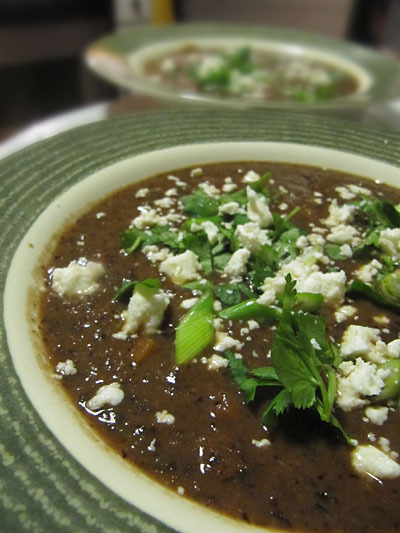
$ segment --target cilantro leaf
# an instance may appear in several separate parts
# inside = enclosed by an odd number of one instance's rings
[[[132,253],[140,246],[141,246],[146,237],[145,233],[135,227],[132,227],[120,233],[120,247],[128,254]]]
[[[123,280],[122,284],[119,290],[115,294],[113,299],[119,301],[123,301],[129,299],[132,295],[136,286],[140,286],[149,288],[154,289],[161,289],[161,283],[159,279],[149,278],[144,280],[138,281]]]
[[[171,230],[171,225],[162,226],[154,224],[152,227],[145,231],[141,231],[135,227],[130,228],[120,233],[120,247],[125,250],[127,254],[130,254],[137,249],[137,248],[161,243],[176,251],[182,251],[182,245],[179,240],[178,233]]]
[[[241,302],[242,298],[241,297],[240,291],[238,286],[233,284],[222,284],[214,286],[214,293],[217,299],[218,299],[225,305],[230,306],[235,305]]]
[[[235,383],[244,393],[246,401],[253,401],[258,387],[276,387],[281,388],[262,415],[264,422],[274,424],[277,417],[292,407],[298,409],[313,409],[323,422],[329,423],[341,431],[348,444],[354,444],[345,432],[333,413],[333,406],[336,393],[336,369],[340,362],[339,350],[329,340],[326,335],[326,326],[324,317],[295,310],[297,295],[294,282],[289,274],[286,278],[286,283],[282,298],[282,311],[271,349],[272,366],[248,371],[241,360],[236,360],[233,355],[225,354],[228,358]]]
[[[181,242],[182,246],[186,249],[193,251],[197,256],[205,274],[210,274],[213,270],[213,263],[210,244],[206,233],[202,231],[200,231],[193,233],[189,232],[185,232],[182,237]]]
[[[362,201],[358,205],[358,211],[364,214],[366,217],[371,228],[372,227],[393,228],[400,227],[400,214],[395,207],[395,206],[385,199],[372,200],[365,196]]]
[[[229,351],[224,352],[224,356],[228,359],[231,373],[234,380],[239,389],[243,392],[246,403],[253,401],[255,397],[257,388],[264,386],[271,386],[278,387],[282,385],[275,371],[272,367],[264,367],[249,371],[245,366],[242,359],[236,359],[233,353]]]
[[[325,254],[331,259],[336,260],[334,261],[340,260],[344,260],[348,258],[341,253],[341,245],[330,243],[326,243],[324,248],[325,250]]]
[[[204,191],[200,189],[196,189],[191,195],[186,196],[181,199],[185,212],[195,216],[196,217],[210,217],[218,214],[218,210],[219,204],[218,200],[214,198],[207,195]]]
[[[232,255],[231,253],[221,253],[223,254],[216,255],[213,257],[213,261],[215,269],[218,271],[222,272],[229,261]]]

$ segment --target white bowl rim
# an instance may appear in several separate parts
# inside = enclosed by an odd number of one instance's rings
[[[163,172],[171,172],[178,168],[201,165],[207,163],[230,161],[270,161],[308,165],[345,172],[381,181],[394,186],[400,182],[400,169],[390,164],[366,157],[334,149],[294,143],[261,142],[223,142],[183,145],[157,150],[134,156],[109,166],[92,174],[55,199],[42,213],[24,236],[13,257],[6,281],[4,295],[4,317],[8,344],[17,374],[32,404],[50,430],[76,460],[105,485],[131,504],[171,527],[186,533],[198,532],[197,524],[201,522],[203,530],[214,532],[230,531],[237,532],[255,531],[259,529],[225,517],[198,505],[166,489],[132,467],[128,469],[126,462],[115,453],[109,450],[82,422],[82,418],[66,399],[51,376],[51,372],[45,372],[37,352],[40,345],[35,341],[36,329],[31,321],[32,315],[30,304],[21,327],[21,309],[26,309],[34,291],[36,299],[41,287],[37,285],[36,267],[48,249],[52,236],[60,231],[65,223],[88,209],[87,202],[96,203],[109,194],[129,184]],[[136,176],[132,180],[132,170]]]

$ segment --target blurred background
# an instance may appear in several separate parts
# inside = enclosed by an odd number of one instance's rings
[[[124,96],[123,92],[103,81],[90,72],[83,62],[83,53],[87,46],[101,36],[124,26],[146,24],[176,24],[184,22],[233,22],[273,26],[282,26],[311,31],[349,40],[400,57],[400,0],[35,0],[0,0],[0,140],[28,124],[61,112],[104,101],[120,101]]]

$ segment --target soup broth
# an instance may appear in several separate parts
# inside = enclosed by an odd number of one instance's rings
[[[398,280],[400,191],[362,178],[318,168],[267,162],[239,162],[204,165],[155,176],[111,195],[65,229],[50,257],[41,265],[46,288],[41,297],[40,329],[54,377],[86,420],[117,453],[172,490],[203,505],[254,525],[301,532],[394,532],[400,529],[399,402],[400,388],[395,380],[400,358],[399,336],[400,326]]]

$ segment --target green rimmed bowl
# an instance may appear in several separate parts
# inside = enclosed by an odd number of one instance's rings
[[[218,106],[234,108],[250,108],[255,107],[324,113],[360,112],[373,103],[390,101],[400,94],[400,63],[373,50],[342,40],[321,35],[284,28],[223,24],[181,24],[170,26],[142,26],[125,28],[96,41],[86,51],[85,58],[89,67],[100,76],[116,85],[139,94],[145,94],[175,103],[189,105]],[[166,50],[172,50],[184,44],[192,43],[204,45],[219,42],[224,46],[236,44],[235,49],[246,45],[269,49],[286,54],[290,57],[312,57],[331,64],[352,74],[358,81],[359,86],[356,92],[344,97],[328,99],[323,101],[306,103],[287,101],[235,98],[225,98],[215,95],[173,88],[159,82],[152,82],[141,74],[141,66],[146,59],[156,56]]]
[[[164,169],[177,167],[177,161],[198,163],[207,160],[206,144],[219,145],[219,155],[214,151],[212,157],[239,159],[244,156],[323,165],[385,180],[400,185],[400,136],[349,125],[340,121],[325,121],[272,112],[236,112],[199,113],[174,112],[135,115],[84,126],[31,146],[0,162],[1,216],[2,223],[0,273],[3,287],[14,254],[21,243],[33,243],[25,235],[46,207],[66,204],[56,199],[77,184],[86,182],[95,197],[98,182],[111,182],[116,175],[128,174],[137,168],[144,175],[162,163]],[[77,454],[70,441],[60,438],[59,429],[48,415],[58,416],[58,426],[65,426],[70,419],[64,418],[61,410],[55,408],[62,400],[53,394],[49,403],[34,383],[40,380],[38,367],[28,351],[20,352],[15,347],[15,339],[22,336],[26,303],[18,289],[31,274],[29,263],[22,263],[7,280],[5,304],[7,333],[12,355],[7,345],[4,325],[1,329],[0,420],[0,522],[4,531],[123,531],[162,532],[177,529],[183,531],[204,531],[206,522],[189,524],[180,507],[172,515],[155,501],[154,511],[140,504],[139,494],[123,494],[113,482],[114,475],[104,478]],[[232,531],[232,527],[214,517],[214,531]],[[74,206],[54,219],[54,224],[59,223],[79,206]],[[81,430],[67,424],[68,433],[75,436]]]

